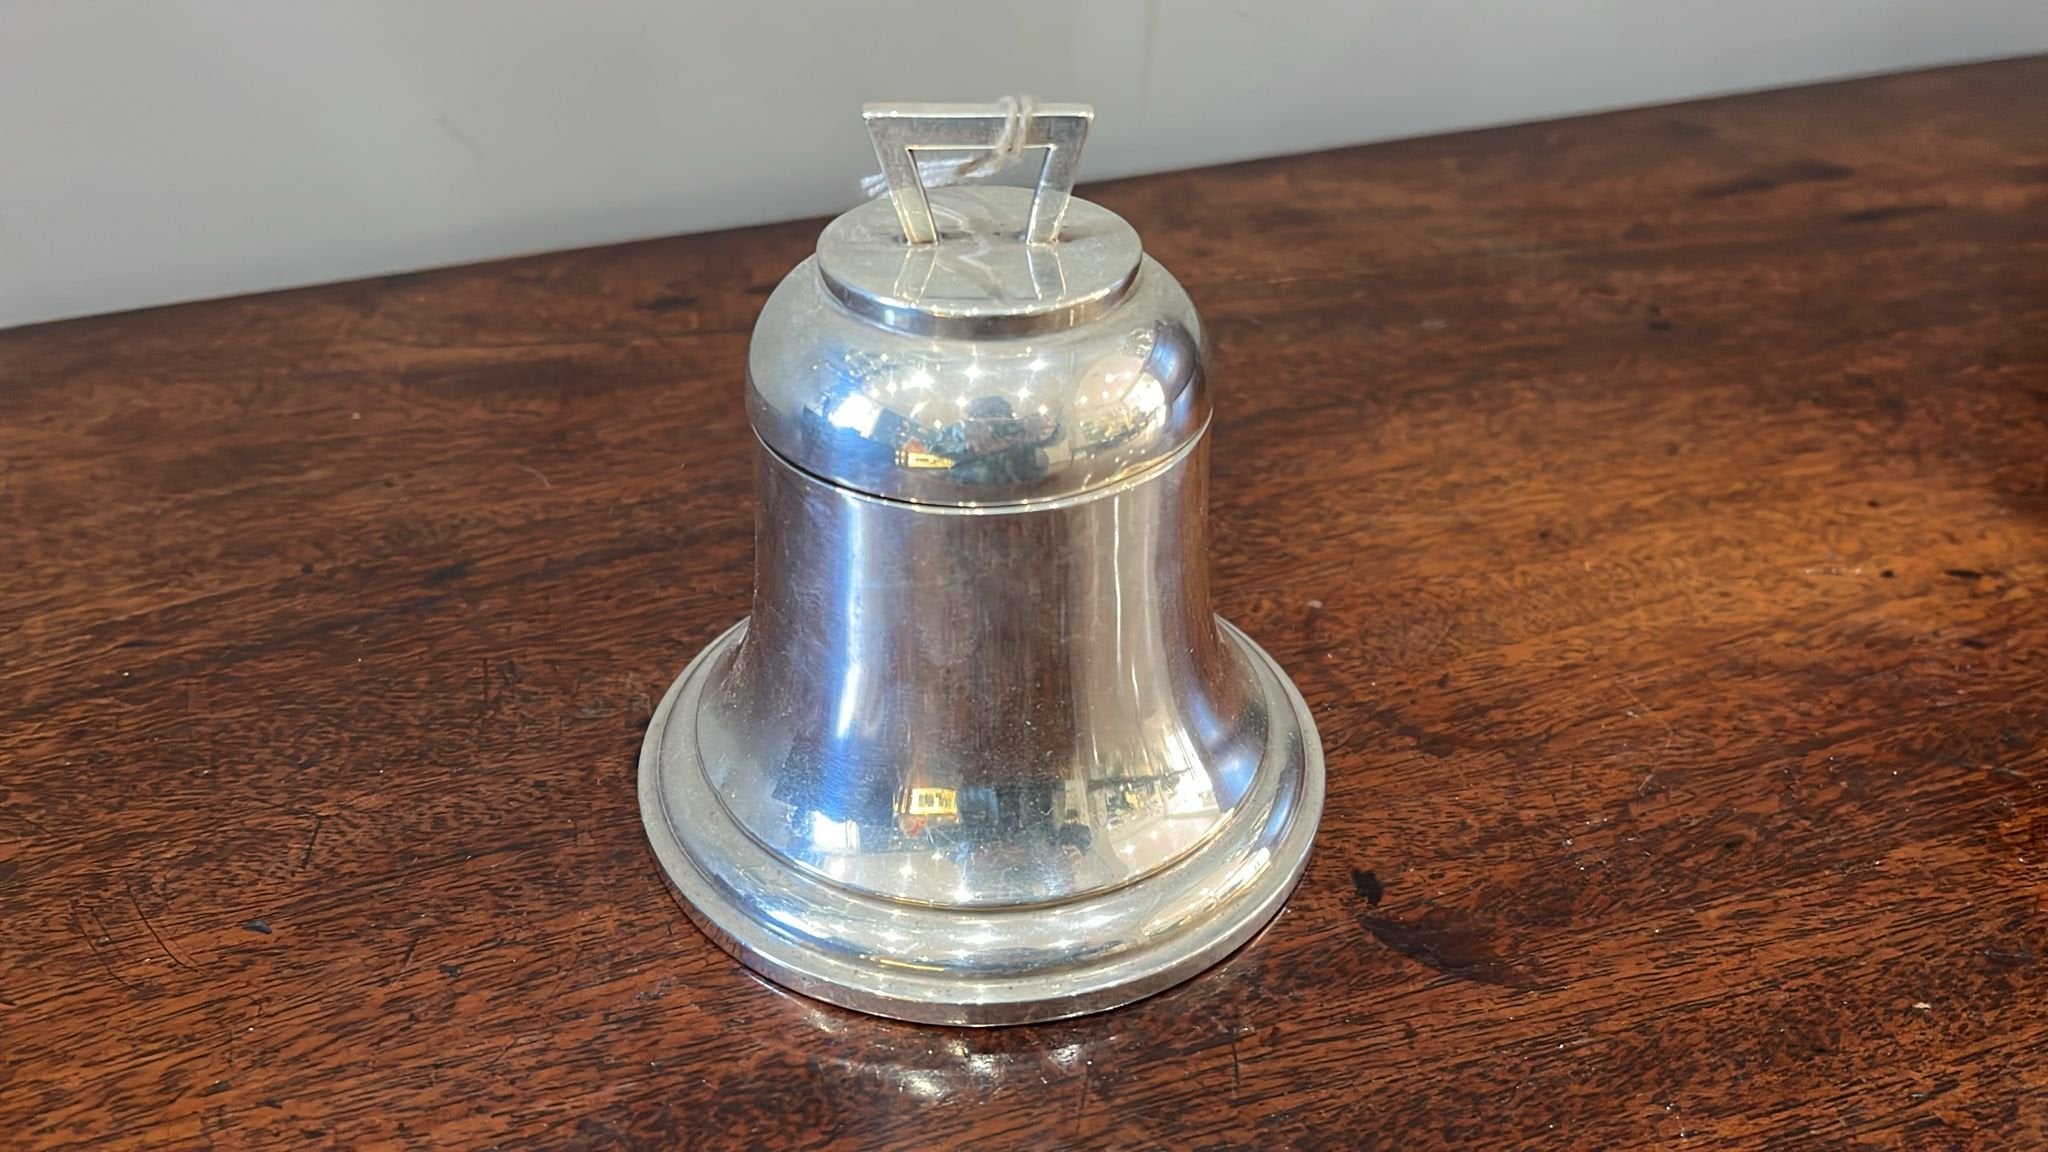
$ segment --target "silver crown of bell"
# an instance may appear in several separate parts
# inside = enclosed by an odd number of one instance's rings
[[[1206,570],[1207,388],[1200,324],[1187,295],[1118,215],[1069,194],[1092,112],[1087,106],[889,105],[865,111],[891,193],[838,217],[768,300],[754,332],[746,397],[758,448],[757,576],[751,615],[703,650],[668,692],[651,723],[641,758],[640,805],[659,862],[706,933],[752,968],[793,990],[847,1007],[910,1020],[971,1026],[1044,1020],[1111,1007],[1169,987],[1224,957],[1273,917],[1301,874],[1324,797],[1322,754],[1311,716],[1286,675],[1254,642],[1212,613]],[[1038,187],[923,187],[919,151],[1016,147],[1047,153]]]

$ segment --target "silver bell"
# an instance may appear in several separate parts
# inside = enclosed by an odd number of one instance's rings
[[[1321,746],[1306,705],[1281,669],[1249,638],[1212,614],[1206,570],[1206,430],[1211,411],[1198,318],[1186,294],[1118,215],[1068,194],[1093,111],[1078,105],[1039,106],[1026,114],[989,106],[871,106],[866,114],[892,193],[841,215],[767,301],[751,342],[747,403],[758,439],[757,577],[751,616],[714,641],[685,670],[655,712],[642,753],[638,795],[660,864],[705,932],[756,971],[805,995],[884,1016],[963,1026],[1046,1020],[1107,1008],[1162,990],[1224,957],[1273,917],[1301,874],[1325,795]],[[916,151],[1023,147],[1050,150],[1037,188],[922,186]]]

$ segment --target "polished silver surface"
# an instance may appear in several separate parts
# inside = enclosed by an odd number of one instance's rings
[[[1114,492],[1006,513],[930,508],[864,497],[807,476],[769,455],[761,461],[756,597],[747,637],[695,718],[702,771],[733,819],[761,844],[824,878],[872,894],[937,906],[994,907],[1055,901],[1124,884],[1153,872],[1213,835],[1238,808],[1268,750],[1271,720],[1244,653],[1224,642],[1207,607],[1199,441],[1185,460],[1172,460]]]
[[[689,751],[703,697],[746,634],[744,622],[710,646],[669,691],[655,715],[642,755],[639,792],[643,818],[657,857],[694,920],[713,940],[761,974],[805,995],[857,1010],[922,1023],[987,1026],[1059,1019],[1118,1006],[1166,989],[1212,966],[1248,940],[1274,916],[1299,879],[1323,801],[1324,769],[1306,707],[1278,667],[1242,634],[1224,625],[1226,642],[1240,649],[1257,674],[1259,688],[1286,717],[1276,759],[1253,778],[1236,820],[1180,860],[1139,883],[1064,902],[996,909],[944,908],[881,900],[789,867],[730,819]]]
[[[1015,239],[1015,220],[1033,201],[1032,192],[1003,186],[943,188],[930,193],[929,210],[943,223],[945,239],[940,243],[909,245],[899,235],[896,217],[885,201],[872,201],[837,218],[821,234],[816,261],[824,289],[839,303],[855,313],[900,333],[988,338],[1058,332],[1100,317],[1128,293],[1141,268],[1142,247],[1134,228],[1112,212],[1084,200],[1072,200],[1058,244],[1023,244]]]
[[[915,155],[921,151],[993,150],[1046,152],[1033,199],[1022,221],[1008,231],[1030,245],[1044,245],[1060,238],[1061,223],[1078,171],[1081,151],[1094,114],[1090,106],[1075,104],[1040,105],[1026,109],[1011,101],[1008,106],[959,104],[869,104],[862,110],[904,238],[910,245],[929,245],[939,240],[942,229],[926,198],[928,192]]]
[[[665,870],[707,932],[758,971],[798,991],[855,1009],[930,1023],[981,1025],[1051,1019],[1111,1007],[1172,985],[1228,954],[1269,919],[1298,879],[1323,800],[1323,760],[1307,709],[1279,669],[1243,635],[1207,615],[1199,581],[1185,598],[1163,584],[1195,553],[1173,516],[1199,498],[1196,454],[1099,497],[1049,509],[943,512],[840,492],[763,455],[761,584],[752,617],[709,647],[674,686],[651,723],[641,760],[642,814]],[[808,530],[859,550],[805,546]],[[1021,567],[1019,546],[1049,549]]]
[[[846,308],[824,286],[815,258],[801,265],[769,296],[751,345],[747,399],[752,426],[769,449],[807,471],[867,494],[930,505],[992,505],[1065,497],[1115,483],[1175,454],[1202,433],[1212,406],[1202,371],[1200,325],[1184,292],[1167,271],[1145,258],[1128,291],[1099,318],[1061,330],[1005,339],[941,338],[883,326]]]
[[[929,195],[938,238],[913,245],[897,227],[902,206],[876,201],[838,219],[764,307],[750,359],[749,412],[760,438],[756,581],[752,615],[702,653],[670,690],[648,731],[639,778],[643,819],[664,869],[705,931],[752,967],[799,991],[857,1009],[931,1023],[996,1024],[1055,1018],[1122,1004],[1187,977],[1244,942],[1276,912],[1302,870],[1324,795],[1321,748],[1306,706],[1270,657],[1211,612],[1206,567],[1207,399],[1197,318],[1177,282],[1141,254],[1128,224],[1080,199],[1070,200],[1056,241],[1025,240],[1035,194],[1015,188],[943,188]],[[903,254],[921,248],[931,257],[904,274]]]

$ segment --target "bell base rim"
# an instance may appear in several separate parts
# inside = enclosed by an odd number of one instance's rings
[[[1010,912],[899,903],[831,884],[760,846],[709,795],[696,742],[695,705],[723,658],[745,638],[745,619],[706,646],[669,688],[650,720],[641,750],[638,789],[643,824],[662,872],[692,922],[721,949],[779,987],[847,1009],[913,1023],[977,1027],[1047,1022],[1117,1008],[1182,984],[1242,948],[1276,917],[1302,877],[1325,800],[1325,770],[1319,734],[1300,691],[1270,655],[1236,628],[1217,618],[1223,638],[1240,646],[1256,674],[1273,724],[1292,727],[1291,756],[1259,764],[1231,851],[1218,847],[1116,888]],[[913,926],[915,930],[971,936],[990,927],[1037,936],[1049,925],[1087,925],[1067,953],[995,974],[971,964],[910,964],[826,938],[835,917]],[[1164,902],[1193,887],[1224,893],[1193,922],[1159,923],[1152,891]],[[787,928],[792,921],[810,930],[810,936]]]

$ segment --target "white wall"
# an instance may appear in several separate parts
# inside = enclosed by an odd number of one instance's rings
[[[2048,50],[2048,2],[2040,0],[1283,0],[1033,0],[1026,4],[874,0],[0,0],[0,325],[827,212],[851,205],[856,178],[873,164],[857,110],[868,99],[983,100],[1010,90],[1097,105],[1084,176],[1098,178],[1874,71]]]

